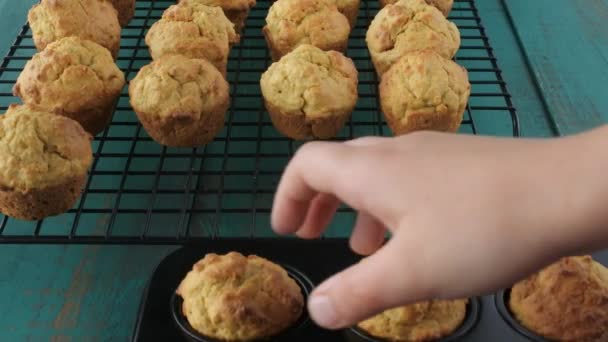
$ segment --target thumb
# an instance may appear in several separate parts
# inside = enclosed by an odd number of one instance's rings
[[[369,257],[330,278],[313,291],[309,300],[308,309],[313,320],[320,326],[330,329],[337,329],[351,326],[385,310],[417,301],[432,298],[432,290],[425,289],[422,265],[415,259],[407,260],[409,255],[415,258],[415,254],[404,250],[403,245],[399,243],[397,235],[391,239],[385,246]]]

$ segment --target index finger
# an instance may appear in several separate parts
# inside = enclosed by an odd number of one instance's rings
[[[311,142],[301,147],[285,170],[280,182],[275,196],[271,218],[272,226],[278,233],[287,234],[298,231],[305,219],[311,202],[318,193],[332,194],[356,210],[363,210],[374,212],[376,208],[369,208],[370,198],[376,176],[373,173],[375,161],[375,154],[368,152],[366,147],[349,144],[326,142]]]

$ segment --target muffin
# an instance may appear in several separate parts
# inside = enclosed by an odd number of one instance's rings
[[[223,128],[225,113],[229,105],[229,85],[216,68],[204,59],[193,59],[180,55],[166,55],[141,69],[137,75],[129,84],[130,103],[146,131],[154,140],[163,145],[177,147],[190,147],[202,145],[213,140],[214,136]]]
[[[356,105],[357,99],[358,74],[352,61],[337,51],[324,51],[311,45],[306,44],[300,46],[270,66],[268,70],[261,75],[261,89],[265,104],[274,125],[280,132],[293,139],[301,140],[311,138],[327,139],[335,136],[344,125]]]
[[[147,34],[145,40],[153,59],[158,59],[167,54],[180,54],[192,58],[200,58],[208,60],[213,65],[225,76],[227,68],[227,62],[231,45],[237,42],[239,38],[234,30],[234,26],[226,17],[221,8],[192,3],[188,4],[181,3],[169,7],[163,14],[161,19],[154,23]]]
[[[393,65],[382,78],[379,87],[379,94],[381,109],[388,124],[394,135],[400,135],[419,130],[427,130],[451,132],[457,132],[460,126],[470,93],[470,87],[467,71],[462,67],[452,61],[443,58],[433,51],[426,50],[406,54]]]
[[[135,0],[111,0],[114,6],[118,13],[119,24],[123,27],[127,26],[133,17],[135,13]]]
[[[511,290],[509,302],[510,310],[521,324],[530,330],[551,340],[570,341],[608,341],[608,269],[595,261],[589,256],[565,257],[564,258],[516,284]]]
[[[271,337],[283,331],[296,322],[303,312],[304,300],[302,292],[299,286],[282,267],[258,256],[250,255],[246,257],[239,253],[231,252],[224,255],[208,254],[194,265],[192,269],[182,281],[176,292],[183,300],[182,310],[190,325],[203,336],[228,341],[251,341]]]
[[[379,76],[383,75],[400,57],[409,52],[429,49],[434,51],[443,57],[449,59],[453,58],[460,45],[460,35],[456,25],[448,21],[439,10],[429,5],[423,0],[401,0],[396,3],[382,8],[372,21],[366,35],[366,40],[373,64]]]
[[[333,0],[277,0],[270,8],[266,20],[266,24],[263,28],[263,33],[270,51],[272,59],[276,61],[302,44],[310,44],[327,51],[332,50],[343,52],[346,50],[350,31],[350,25],[348,20],[338,9]]]
[[[0,116],[0,211],[5,215],[24,220],[38,220],[68,211],[75,203],[85,183],[88,170],[92,162],[91,138],[78,123],[68,118],[45,112],[26,105],[11,105],[6,113]]]
[[[360,5],[360,0],[334,0],[335,4],[337,7],[339,12],[341,13],[348,19],[351,29],[355,27],[356,22]]]
[[[256,5],[256,0],[182,0],[177,3],[196,4],[201,4],[209,6],[221,7],[225,15],[234,25],[234,28],[237,34],[240,34],[244,28],[250,9]]]
[[[125,84],[125,79],[123,74],[114,62],[108,50],[93,42],[73,36],[61,39],[51,44],[44,50],[36,54],[26,64],[23,71],[19,76],[13,90],[14,95],[20,97],[24,103],[39,107],[43,110],[68,117],[78,122],[90,133],[94,135],[102,131],[108,124],[112,116],[115,102]]]
[[[42,0],[39,4],[33,5],[28,14],[28,18],[32,31],[34,43],[38,50],[42,51],[51,43],[65,37],[74,36],[93,41],[109,50],[115,59],[118,55],[120,44],[120,33],[121,29],[118,19],[117,11],[111,3],[105,0]]]
[[[460,299],[456,300],[437,300],[421,302],[397,308],[391,309],[364,321],[359,323],[357,327],[368,334],[375,337],[394,342],[409,341],[407,342],[436,340],[451,334],[461,326],[466,316],[467,299]]]
[[[454,1],[452,0],[425,0],[428,4],[433,6],[440,10],[445,17],[449,17],[448,16],[452,9]],[[397,2],[397,0],[379,0],[381,8],[389,4],[393,4]]]

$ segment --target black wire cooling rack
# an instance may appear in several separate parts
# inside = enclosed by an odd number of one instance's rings
[[[261,0],[251,12],[239,44],[232,49],[228,66],[232,102],[223,132],[211,143],[200,148],[169,148],[158,145],[149,138],[138,122],[129,105],[126,86],[119,100],[111,125],[94,139],[93,146],[95,157],[86,187],[80,200],[68,213],[36,222],[26,222],[0,216],[0,243],[95,243],[134,244],[183,244],[218,237],[274,237],[269,227],[269,214],[273,195],[282,170],[300,144],[282,136],[275,131],[264,108],[259,87],[260,75],[271,63],[261,31],[270,1]],[[472,91],[461,130],[465,134],[519,135],[518,120],[504,81],[473,0],[456,0],[450,19],[458,24],[463,42],[455,61],[468,68]],[[390,135],[378,108],[377,81],[365,43],[365,33],[378,8],[378,2],[363,0],[357,24],[350,37],[347,55],[353,59],[359,72],[359,101],[355,111],[338,138],[342,140],[367,135]],[[175,0],[137,1],[136,17],[123,31],[118,63],[129,81],[150,59],[144,40],[147,30]],[[30,30],[26,23],[0,66],[0,109],[5,110],[9,104],[19,102],[11,93],[11,88],[26,62],[36,52]],[[351,209],[342,207],[325,236],[347,236],[354,217]]]

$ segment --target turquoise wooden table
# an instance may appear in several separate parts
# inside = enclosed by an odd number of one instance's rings
[[[598,125],[608,120],[608,98],[605,86],[608,82],[608,30],[604,24],[608,19],[608,0],[504,0],[477,0],[478,9],[519,116],[522,136],[546,137],[576,132]],[[27,341],[50,340],[54,341],[89,340],[125,341],[131,336],[142,290],[153,269],[163,257],[177,247],[171,246],[31,245],[1,245],[0,274],[0,341]],[[35,0],[0,0],[0,53],[4,55],[24,22],[27,10]],[[343,223],[335,235],[347,235],[349,227]]]

